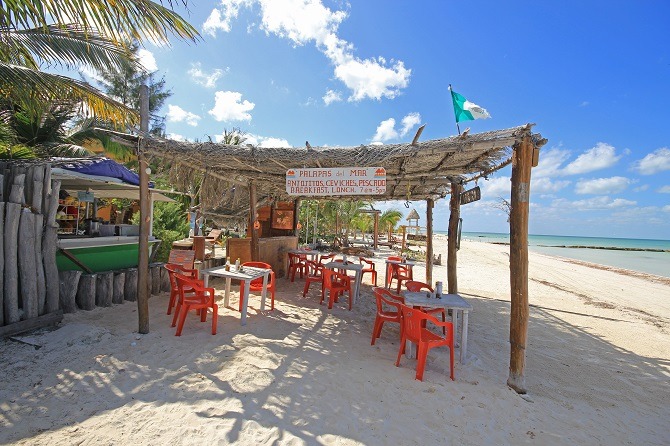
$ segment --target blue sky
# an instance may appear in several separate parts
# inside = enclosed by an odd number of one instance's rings
[[[534,129],[549,140],[532,175],[530,223],[531,234],[572,235],[670,239],[670,4],[666,1],[568,1],[556,2],[518,1],[428,1],[226,0],[219,2],[190,2],[190,11],[178,11],[202,32],[203,40],[197,44],[174,41],[170,47],[145,46],[146,65],[164,76],[173,95],[166,103],[167,133],[176,139],[215,139],[235,126],[250,134],[251,143],[272,146],[304,146],[306,139],[313,146],[349,146],[376,142],[409,142],[420,124],[427,124],[421,138],[425,141],[454,135],[456,131],[448,84],[469,100],[487,109],[493,118],[462,123],[461,128],[470,127],[472,133],[535,123]],[[509,167],[480,182],[483,200],[463,206],[464,231],[509,232],[505,214],[492,206],[501,197],[509,197]],[[448,217],[448,200],[439,200],[434,213],[435,229],[446,230]],[[408,210],[399,201],[380,205],[381,209],[394,207],[406,213],[413,207],[425,216],[425,202],[415,201]]]

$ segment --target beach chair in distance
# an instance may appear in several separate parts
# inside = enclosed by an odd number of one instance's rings
[[[374,287],[373,290],[376,300],[377,311],[372,334],[371,345],[375,344],[376,339],[380,337],[384,322],[392,322],[401,324],[401,310],[400,308],[403,302],[402,298],[391,293],[388,289],[380,287]]]
[[[271,311],[274,310],[274,306],[276,285],[275,275],[274,271],[271,271],[268,281],[266,291],[271,293]],[[263,288],[263,277],[251,281],[249,285],[249,291],[258,291],[262,292]],[[246,266],[267,269],[272,269],[271,265],[263,262],[249,261],[242,264],[245,268]],[[243,285],[241,282],[240,287],[240,296],[239,311],[242,312],[243,302],[243,291],[242,287]]]
[[[223,231],[224,230],[218,229],[212,229],[205,237],[205,241],[211,243],[216,243],[220,237]]]
[[[417,346],[417,363],[415,379],[422,381],[428,352],[432,348],[443,346],[448,346],[450,350],[450,377],[454,381],[454,351],[453,324],[450,322],[443,322],[434,317],[420,310],[401,305],[402,323],[400,347],[395,365],[399,366],[401,357],[405,350],[407,341],[414,342]],[[427,329],[425,322],[430,322],[436,326],[444,328],[444,334],[441,336]]]
[[[190,310],[199,310],[201,322],[206,322],[207,312],[210,307],[212,310],[212,335],[215,335],[217,331],[218,313],[218,307],[215,302],[215,293],[214,288],[208,287],[204,287],[204,281],[179,274],[175,274],[179,292],[179,297],[172,324],[172,327],[177,326],[176,336],[181,336],[186,317]],[[186,290],[191,290],[190,294]],[[177,316],[179,320],[177,325]]]

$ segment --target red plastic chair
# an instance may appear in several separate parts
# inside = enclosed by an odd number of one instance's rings
[[[303,297],[305,297],[310,288],[311,283],[315,282],[323,284],[323,275],[322,273],[325,268],[317,262],[310,260],[306,260],[306,264],[308,268],[308,273],[305,279],[305,285],[303,291]]]
[[[338,300],[338,296],[346,291],[348,292],[349,300],[349,309],[351,312],[352,306],[352,300],[351,281],[349,276],[327,268],[323,268],[322,273],[323,279],[321,303],[322,305],[327,291],[329,294],[328,309],[332,309],[333,303]]]
[[[372,277],[371,280],[375,287],[377,286],[377,272],[375,268],[375,263],[370,260],[366,259],[363,257],[359,257],[359,263],[364,266],[361,272],[361,281],[364,273],[370,273]]]
[[[306,260],[305,256],[288,252],[289,263],[288,272],[291,276],[291,282],[294,282],[296,271],[300,271],[300,279],[307,273],[307,269]]]
[[[372,336],[371,345],[375,344],[376,339],[380,337],[381,332],[384,322],[392,322],[401,324],[401,310],[400,308],[403,302],[402,297],[395,295],[385,288],[375,287],[372,289],[376,299],[377,311]],[[394,308],[396,310],[388,309],[390,307]]]
[[[428,351],[432,348],[443,346],[448,346],[450,350],[450,377],[454,381],[454,350],[453,327],[452,322],[443,322],[432,316],[420,310],[401,305],[402,325],[400,347],[395,365],[399,367],[400,359],[405,350],[407,340],[413,342],[417,345],[417,358],[416,379],[422,381]],[[430,322],[436,326],[444,328],[445,333],[441,336],[425,328],[425,322]]]
[[[318,260],[318,264],[322,266],[329,261],[331,261],[334,259],[335,255],[334,253],[330,253],[328,254],[324,254],[319,256]]]
[[[275,275],[274,271],[271,271],[268,281],[267,288],[267,292],[270,292],[271,298],[271,311],[274,310],[275,293],[276,287]],[[249,291],[257,291],[262,292],[263,288],[263,277],[251,280],[249,287]],[[245,266],[268,269],[272,269],[272,266],[264,262],[251,261],[241,264],[245,267]],[[239,311],[242,312],[243,300],[243,285],[240,283],[240,294]]]
[[[176,337],[181,335],[187,314],[191,310],[198,310],[201,318],[201,322],[205,322],[207,315],[207,309],[212,308],[212,335],[216,335],[218,316],[218,307],[215,303],[215,296],[214,288],[209,287],[205,288],[202,280],[196,279],[180,274],[175,274],[179,292],[179,297],[172,323],[172,327],[177,326]],[[192,289],[192,295],[187,294],[187,289]],[[177,318],[179,315],[179,321],[177,325]]]
[[[395,279],[397,283],[396,292],[399,293],[403,281],[413,280],[413,273],[412,268],[403,265],[393,264],[388,264],[387,273],[387,277],[389,277],[388,284],[391,288],[392,281]],[[387,260],[402,261],[402,257],[393,256],[389,256]]]
[[[198,270],[185,268],[184,266],[177,264],[173,264],[169,263],[164,265],[164,267],[168,272],[171,288],[168,306],[167,310],[167,314],[170,315],[175,304],[179,293],[177,283],[175,278],[175,274],[180,274],[185,275],[192,278],[198,278]]]
[[[422,290],[426,290],[432,292],[434,291],[432,287],[424,282],[410,280],[405,282],[405,286],[409,292],[417,292]],[[442,308],[437,308],[421,307],[421,310],[429,314],[436,315],[441,314],[442,318],[442,321],[446,321],[446,310]]]

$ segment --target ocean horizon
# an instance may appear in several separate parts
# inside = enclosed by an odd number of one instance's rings
[[[539,235],[528,235],[529,250],[548,255],[562,257],[652,274],[664,277],[670,277],[670,240],[621,238]],[[509,234],[481,232],[462,232],[462,240],[477,241],[491,243],[509,243]],[[446,231],[434,231],[439,234],[446,234]]]

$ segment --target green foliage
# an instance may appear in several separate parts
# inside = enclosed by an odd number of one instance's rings
[[[164,229],[155,229],[154,232],[155,237],[162,241],[154,260],[157,262],[162,262],[167,263],[169,257],[169,253],[172,248],[172,242],[183,239],[183,235],[181,232],[172,230]]]
[[[187,209],[179,202],[171,203],[160,202],[154,204],[154,232],[158,230],[166,230],[175,231],[181,234],[181,238],[185,237],[189,231],[189,225],[187,217]]]

